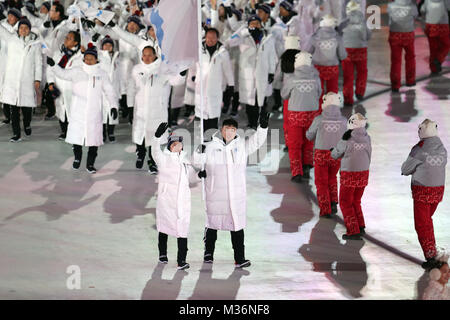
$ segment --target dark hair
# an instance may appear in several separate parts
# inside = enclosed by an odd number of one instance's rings
[[[146,46],[142,49],[142,53],[145,49],[149,49],[148,48],[152,50],[153,54],[156,55],[156,51],[154,47],[150,46]]]
[[[219,31],[215,28],[207,28],[205,33],[205,37],[207,33],[210,32],[215,32],[217,36],[217,38],[221,37],[219,35]]]
[[[295,70],[295,57],[300,51],[301,50],[293,49],[288,49],[282,54],[280,59],[281,61],[281,71],[284,73],[293,73]]]
[[[238,126],[238,122],[235,120],[231,118],[227,119],[225,119],[222,124],[222,127],[227,126],[232,126],[236,128],[237,130]]]
[[[69,31],[68,34],[73,34],[74,38],[74,41],[77,42],[77,46],[79,46],[81,42],[81,40],[80,33],[77,31]]]
[[[64,6],[60,3],[53,3],[53,4],[55,7],[55,11],[60,13],[60,18],[62,19],[64,16]]]

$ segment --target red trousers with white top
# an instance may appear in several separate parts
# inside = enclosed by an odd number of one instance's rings
[[[432,217],[437,208],[438,204],[442,201],[444,190],[444,186],[436,187],[416,186],[412,185],[412,193],[414,201],[414,215],[415,229],[417,233],[419,242],[421,246],[425,258],[431,258],[435,257],[437,253],[435,239]]]
[[[391,49],[391,67],[390,76],[392,89],[399,89],[401,85],[402,52],[405,51],[405,60],[406,80],[406,84],[411,85],[415,83],[416,73],[416,68],[415,51],[414,42],[415,38],[414,32],[390,32],[389,37],[389,42]]]
[[[351,172],[341,171],[340,178],[340,191],[339,196],[340,202],[339,202],[347,231],[347,235],[360,234],[360,228],[365,227],[364,217],[361,205],[361,201],[365,188],[368,183],[369,171],[355,172]]]
[[[324,150],[314,149],[314,171],[315,183],[317,191],[317,197],[320,210],[320,216],[331,214],[331,202],[338,203],[337,174],[339,172],[340,164],[340,159],[336,160],[331,157],[331,152],[328,150]]]
[[[355,91],[356,95],[364,96],[366,88],[368,74],[367,63],[367,48],[346,48],[347,53],[347,57],[342,63],[344,82],[343,92],[345,104],[353,104],[354,102],[353,95],[354,97],[354,73],[356,68],[356,89]]]
[[[441,64],[443,63],[450,50],[450,39],[449,35],[450,31],[448,24],[426,24],[425,33],[428,39],[430,50],[429,65],[432,72],[437,72],[438,70],[434,62],[436,60]]]

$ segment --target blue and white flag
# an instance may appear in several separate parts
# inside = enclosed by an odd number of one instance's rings
[[[160,0],[158,5],[151,9],[144,10],[144,23],[153,25],[161,51],[161,58],[171,69],[184,70],[194,63],[198,61],[198,25],[197,0]]]

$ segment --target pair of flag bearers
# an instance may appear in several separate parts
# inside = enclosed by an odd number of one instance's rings
[[[199,147],[191,161],[183,150],[182,137],[169,136],[167,147],[161,150],[162,138],[168,127],[168,123],[161,123],[157,129],[151,144],[151,151],[158,168],[158,194],[156,210],[156,222],[158,233],[159,263],[168,263],[167,248],[167,243],[169,235],[177,238],[178,249],[177,258],[178,269],[183,270],[189,268],[186,258],[188,249],[187,240],[190,222],[191,198],[189,183],[204,179],[207,221],[204,240],[205,244],[204,263],[213,263],[215,245],[218,230],[230,231],[236,267],[241,268],[250,266],[250,261],[245,258],[244,231],[246,224],[246,170],[248,156],[258,150],[265,142],[267,136],[269,113],[263,112],[260,117],[259,126],[254,134],[246,139],[237,135],[238,123],[233,119],[224,120],[221,129],[214,134],[211,141]]]

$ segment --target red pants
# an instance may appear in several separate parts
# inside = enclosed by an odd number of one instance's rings
[[[320,113],[317,111],[301,112],[289,111],[286,106],[286,111],[284,121],[285,124],[289,133],[287,142],[292,176],[303,175],[303,165],[313,165],[313,149],[314,141],[309,141],[306,137],[306,133],[314,118]]]
[[[320,211],[320,216],[331,214],[331,202],[338,203],[337,176],[340,166],[340,159],[338,160],[331,158],[331,152],[328,150],[321,150],[315,149],[314,154],[314,167],[315,183],[317,191],[317,195]]]
[[[343,215],[345,224],[347,231],[347,235],[360,234],[360,227],[365,227],[364,215],[361,206],[361,199],[368,181],[369,171],[357,172],[345,172],[341,171],[341,182],[339,198],[340,200],[339,204]]]
[[[346,59],[342,61],[343,72],[344,80],[344,85],[343,89],[344,101],[345,104],[353,104],[354,86],[354,69],[356,68],[357,75],[356,80],[356,95],[364,96],[366,88],[368,72],[367,65],[367,48],[346,48],[348,55]]]
[[[320,103],[322,100],[322,96],[327,93],[329,92],[333,92],[338,93],[339,89],[338,83],[339,75],[339,66],[325,66],[315,65],[316,68],[319,72],[319,74],[321,82],[322,91],[322,95],[320,99]],[[325,84],[326,86],[326,92],[325,89]]]
[[[415,229],[417,233],[419,242],[423,251],[425,258],[430,258],[435,257],[437,253],[436,248],[433,223],[432,218],[433,215],[436,210],[439,203],[442,199],[444,191],[444,187],[434,187],[412,186],[413,197],[414,201],[414,215]]]
[[[399,89],[401,85],[401,77],[402,55],[402,50],[405,49],[405,58],[406,80],[406,84],[410,85],[415,83],[416,71],[415,51],[414,42],[414,32],[390,32],[389,38],[389,42],[391,49],[391,71],[390,73],[391,85],[393,89]]]
[[[283,103],[283,127],[285,142],[286,145],[289,149],[288,144],[288,125],[286,120],[288,117],[288,113],[287,115],[288,109],[288,101],[290,100],[284,100]]]
[[[438,71],[434,62],[436,59],[441,65],[444,61],[450,49],[449,26],[448,24],[426,24],[425,33],[427,36],[430,48],[430,53],[429,62],[430,68],[433,73]]]

